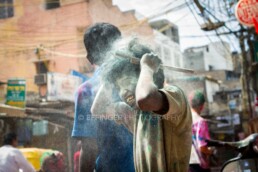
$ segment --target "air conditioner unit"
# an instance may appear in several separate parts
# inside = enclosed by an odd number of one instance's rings
[[[45,74],[38,74],[34,76],[34,83],[37,85],[43,85],[47,83],[47,75]]]

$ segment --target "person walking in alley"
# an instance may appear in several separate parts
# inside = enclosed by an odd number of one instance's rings
[[[80,165],[80,160],[79,162],[80,157],[81,143],[80,139],[79,141],[77,141],[76,147],[77,149],[75,153],[74,152],[73,160],[74,168],[74,172],[81,172],[79,171],[80,167],[79,169]]]
[[[58,151],[48,151],[44,153],[40,159],[41,167],[39,171],[37,172],[66,172],[66,167],[63,153],[62,153]]]
[[[112,48],[114,42],[121,38],[121,33],[117,27],[108,23],[97,23],[87,29],[84,35],[84,44],[87,51],[87,58],[92,65],[96,68],[94,75],[79,87],[76,93],[75,102],[75,112],[73,129],[72,133],[72,137],[81,139],[82,143],[82,146],[80,154],[80,172],[91,172],[95,169],[96,172],[134,172],[133,151],[133,145],[132,134],[122,125],[120,125],[110,120],[104,120],[93,118],[90,110],[92,103],[100,85],[99,74],[101,70],[104,70],[102,65],[107,57],[109,59],[108,53]]]
[[[20,150],[16,148],[18,146],[18,142],[16,133],[11,132],[11,133],[4,134],[3,145],[0,149],[0,172],[35,172],[35,170],[31,164],[25,158]]]
[[[102,72],[102,78],[105,86],[110,85],[112,91],[118,92],[120,97],[120,102],[112,101],[109,96],[105,96],[111,91],[104,87],[97,94],[92,107],[92,113],[105,115],[116,113],[117,118],[113,118],[118,122],[126,126],[133,134],[135,171],[140,172],[188,172],[191,144],[191,127],[192,121],[190,107],[186,97],[181,89],[175,86],[169,85],[164,86],[164,73],[160,68],[161,60],[154,54],[153,50],[136,38],[130,40],[121,47],[119,45],[115,54],[123,54],[125,58],[118,56],[106,64],[105,68]],[[140,62],[135,64],[132,60]]]
[[[192,128],[192,149],[190,161],[190,172],[208,172],[210,171],[209,158],[212,153],[212,151],[209,147],[205,146],[208,144],[204,141],[207,139],[211,139],[210,138],[207,121],[203,118],[200,115],[203,109],[204,109],[205,99],[204,95],[201,91],[197,90],[190,93],[188,98],[191,106],[192,116],[193,121]]]

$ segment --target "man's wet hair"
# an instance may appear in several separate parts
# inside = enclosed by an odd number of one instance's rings
[[[16,140],[17,138],[17,134],[13,132],[12,132],[5,134],[3,138],[3,145],[12,145],[13,140]]]
[[[205,97],[202,91],[198,90],[194,90],[196,91],[192,91],[189,95],[188,97],[190,104],[194,109],[204,105],[205,101]]]
[[[130,59],[124,58],[118,56],[113,58],[106,63],[105,62],[104,68],[102,72],[102,80],[106,83],[110,84],[111,83],[115,84],[117,80],[118,79],[124,76],[136,76],[138,79],[140,72],[140,64],[135,64],[130,62]],[[138,58],[140,60],[144,54],[154,52],[150,47],[140,42],[140,40],[136,38],[132,38],[134,39],[131,39],[126,47],[122,49],[116,50],[120,53],[125,54],[124,55]],[[158,88],[163,88],[164,80],[164,75],[163,70],[159,69],[159,71],[158,72],[154,74],[154,82]]]
[[[113,44],[117,39],[121,38],[121,33],[117,27],[111,24],[107,23],[96,23],[88,28],[85,32],[84,37],[84,44],[87,51],[87,58],[90,62],[92,64],[96,64],[100,65],[103,61],[105,57],[105,55],[111,48]]]

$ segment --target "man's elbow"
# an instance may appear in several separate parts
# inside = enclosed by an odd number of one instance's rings
[[[151,92],[148,94],[142,94],[138,96],[136,96],[136,103],[140,110],[141,109],[143,111],[158,111],[163,108],[164,104],[163,95],[157,91],[155,92]]]
[[[138,97],[136,101],[137,105],[139,108],[140,109],[143,111],[147,111],[151,110],[150,107],[151,107],[150,104],[151,102],[150,95],[146,95],[144,96]]]

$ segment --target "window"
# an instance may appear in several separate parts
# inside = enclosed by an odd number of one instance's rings
[[[171,64],[172,63],[173,64],[171,56],[170,49],[166,47],[163,47],[164,61],[164,63],[168,63]]]
[[[160,57],[162,55],[161,51],[161,47],[158,45],[156,45],[155,50],[155,51]]]
[[[45,7],[47,9],[54,9],[60,7],[60,0],[45,0],[45,4],[46,2]]]
[[[174,26],[171,28],[172,38],[172,40],[177,43],[179,44],[179,37],[178,28]]]
[[[90,0],[45,0],[45,9],[50,10],[48,9],[53,9],[58,8],[62,6],[69,5],[82,2],[87,2]]]
[[[13,2],[13,0],[0,0],[0,19],[4,19],[6,18],[13,17],[14,13]]]
[[[36,66],[36,68],[37,74],[46,73],[48,72],[49,65],[49,61],[47,60],[43,60],[41,61],[37,61],[35,62]]]
[[[208,65],[209,69],[209,71],[211,71],[215,68],[211,65]]]

